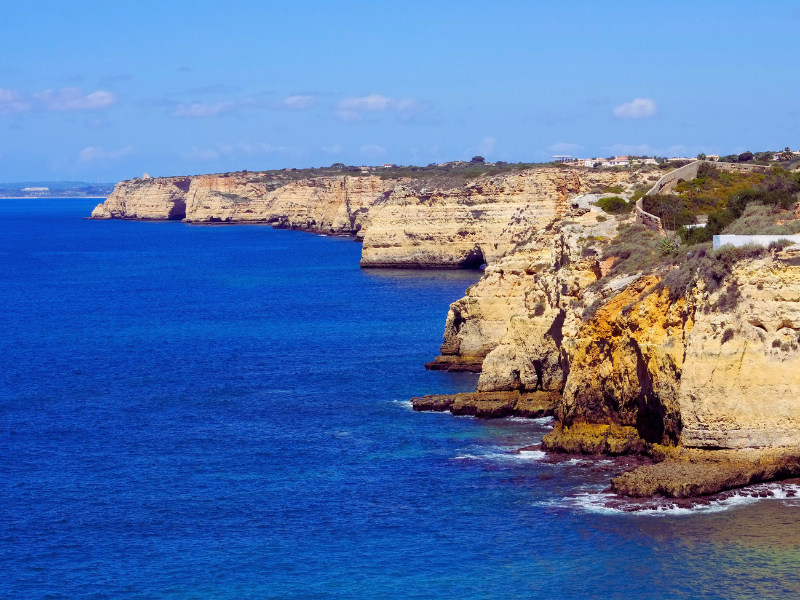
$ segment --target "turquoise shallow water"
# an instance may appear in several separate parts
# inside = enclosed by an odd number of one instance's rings
[[[499,420],[490,422],[410,411],[410,396],[475,389],[476,376],[426,372],[421,365],[436,355],[447,309],[480,274],[472,272],[360,271],[360,246],[348,240],[252,226],[202,227],[172,223],[84,222],[95,200],[0,200],[0,298],[3,316],[0,355],[0,598],[270,598],[279,599],[422,598],[780,598],[800,595],[800,526],[797,501],[738,497],[700,510],[628,515],[603,508],[600,495],[608,476],[589,470],[587,460],[548,464],[537,453],[509,454],[509,450],[537,442],[549,427],[548,421]]]

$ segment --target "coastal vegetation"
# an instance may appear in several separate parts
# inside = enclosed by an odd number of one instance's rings
[[[643,210],[659,217],[667,230],[674,231],[686,243],[691,245],[711,241],[714,235],[725,233],[748,234],[796,234],[800,228],[794,217],[787,212],[800,198],[800,173],[789,171],[780,167],[774,167],[767,173],[746,173],[726,172],[706,163],[700,166],[697,178],[687,181],[679,181],[673,193],[644,196],[642,202]],[[692,227],[704,214],[708,218],[705,227]]]
[[[611,196],[599,199],[596,204],[605,212],[611,214],[625,214],[630,213],[633,209],[634,205],[630,203],[618,196]]]
[[[788,235],[800,233],[800,221],[788,208],[798,201],[797,193],[800,189],[800,182],[785,174],[778,173],[775,180],[733,194],[724,209],[712,214],[706,227],[679,228],[676,233],[664,237],[639,224],[622,224],[617,236],[606,243],[601,256],[603,260],[614,259],[612,266],[605,276],[593,284],[597,290],[616,277],[652,273],[663,277],[654,292],[668,287],[672,301],[683,296],[702,279],[708,292],[718,291],[731,273],[735,264],[741,260],[761,258],[790,244],[787,240],[780,240],[768,246],[750,245],[740,247],[724,246],[714,251],[710,242],[714,233]],[[736,290],[729,290],[720,299],[722,311],[735,309],[737,302]],[[677,218],[690,214],[684,206],[677,214]]]

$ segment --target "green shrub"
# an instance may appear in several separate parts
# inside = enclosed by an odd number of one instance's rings
[[[689,208],[685,200],[680,196],[668,194],[652,194],[654,195],[644,196],[642,206],[645,211],[659,217],[662,221],[665,228],[675,230],[682,226],[695,223],[696,219],[694,214]]]
[[[629,203],[622,198],[617,196],[613,196],[611,197],[604,197],[597,201],[597,205],[605,212],[611,214],[625,214],[631,212],[633,209],[634,205]]]
[[[624,188],[620,186],[608,186],[602,191],[605,193],[614,193],[616,194],[624,192]]]

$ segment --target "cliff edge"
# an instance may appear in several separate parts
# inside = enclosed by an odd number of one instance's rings
[[[286,174],[246,173],[139,179],[120,182],[106,201],[92,210],[92,219],[179,220],[188,223],[238,224],[257,223],[324,234],[351,235],[363,242],[362,267],[444,268],[476,268],[495,261],[509,253],[547,223],[562,217],[568,209],[570,198],[593,187],[613,185],[629,180],[631,172],[602,173],[560,168],[535,168],[465,179],[441,177],[419,178],[339,175],[294,179]]]

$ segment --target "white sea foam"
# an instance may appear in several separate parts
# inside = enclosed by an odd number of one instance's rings
[[[547,426],[552,428],[554,426],[555,420],[553,416],[533,418],[524,417],[513,416],[509,417],[505,417],[504,420],[516,422],[521,422],[529,424],[533,423],[539,425]]]
[[[491,452],[483,454],[465,454],[454,457],[454,460],[462,460],[493,461],[538,461],[546,458],[546,453],[538,450],[526,450],[518,452]]]
[[[409,400],[393,400],[389,402],[400,406],[408,410],[409,410],[413,411],[413,405],[411,401]]]
[[[605,514],[626,514],[646,516],[673,516],[697,514],[707,514],[721,512],[734,508],[751,504],[761,500],[783,500],[793,506],[800,506],[800,486],[793,484],[769,483],[750,486],[734,491],[722,498],[712,500],[707,504],[698,504],[690,507],[680,506],[674,501],[667,498],[661,499],[659,504],[647,504],[635,510],[625,510],[625,500],[611,493],[595,492],[582,493],[570,498],[564,498],[567,504],[589,512]],[[788,496],[789,491],[794,491],[795,496]],[[632,501],[627,507],[635,507]],[[771,495],[761,496],[763,492]],[[758,494],[755,498],[752,494]],[[618,506],[611,505],[612,502]]]

